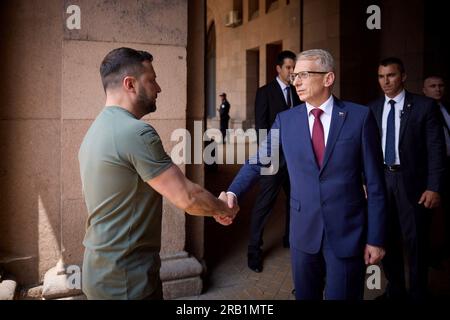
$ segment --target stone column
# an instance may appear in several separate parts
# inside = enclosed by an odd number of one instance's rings
[[[82,14],[82,26],[80,30],[66,30],[64,35],[63,54],[62,133],[63,149],[62,154],[63,200],[62,231],[65,265],[81,263],[83,249],[81,243],[84,232],[84,223],[87,216],[81,190],[77,157],[78,148],[87,129],[103,106],[104,98],[98,73],[98,67],[104,55],[112,49],[123,46],[149,51],[154,57],[153,63],[162,91],[158,97],[158,108],[156,112],[142,119],[155,127],[162,139],[166,152],[170,153],[175,143],[170,141],[171,133],[178,128],[186,128],[187,84],[187,57],[186,53],[188,29],[188,8],[187,1],[175,0],[161,2],[145,0],[124,3],[123,7],[101,2],[85,1],[78,1]],[[163,281],[164,295],[166,299],[199,294],[202,287],[200,276],[202,269],[200,263],[186,252],[186,215],[165,200],[163,208],[162,262],[161,277]],[[185,172],[185,167],[180,167]]]
[[[163,228],[163,250],[161,276],[163,283],[164,295],[166,299],[196,295],[200,294],[202,289],[202,282],[201,275],[205,268],[204,259],[204,247],[203,243],[204,235],[204,218],[200,217],[173,215],[164,221]],[[205,92],[204,71],[206,6],[204,0],[189,0],[188,6],[187,79],[187,103],[186,128],[194,139],[194,121],[202,123],[202,134],[205,127],[204,121],[205,109]],[[196,164],[192,163],[185,166],[185,172],[187,177],[199,185],[204,185],[204,171],[203,164]],[[191,153],[193,162],[196,144],[203,144],[202,141],[192,141]],[[174,232],[173,223],[179,223],[179,232]]]
[[[60,296],[71,293],[61,288],[68,265],[82,266],[83,244],[87,214],[82,192],[77,155],[82,140],[87,130],[104,105],[105,98],[98,71],[102,59],[112,49],[124,46],[152,52],[154,59],[154,65],[162,91],[158,98],[158,111],[145,119],[158,131],[169,154],[175,143],[169,140],[174,129],[189,127],[194,119],[202,121],[204,112],[204,89],[203,74],[205,1],[189,1],[190,23],[188,29],[188,0],[95,1],[79,0],[76,4],[79,9],[80,28],[70,29],[67,23],[75,11],[66,11],[73,2],[66,0],[51,0],[38,4],[30,0],[19,0],[1,5],[2,39],[6,49],[0,53],[0,57],[5,66],[1,94],[4,107],[0,112],[0,136],[4,142],[0,148],[4,156],[0,162],[0,178],[2,182],[0,238],[0,256],[15,256],[15,262],[7,264],[8,270],[16,276],[19,283],[25,286],[34,285],[44,280],[44,289],[56,287]],[[203,219],[189,217],[165,201],[163,208],[162,268],[161,273],[166,298],[199,294],[202,288],[201,275],[203,268],[199,260],[203,259]],[[203,167],[184,166],[180,168],[198,183],[203,184]],[[189,104],[187,100],[187,75],[188,63],[190,70]],[[191,55],[188,62],[187,47]],[[196,259],[186,252],[192,252]],[[188,31],[191,36],[188,44]]]

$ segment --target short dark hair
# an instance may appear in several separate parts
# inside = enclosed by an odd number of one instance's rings
[[[403,75],[405,72],[405,68],[403,63],[401,59],[396,57],[389,57],[380,61],[379,66],[386,66],[395,64],[398,65],[400,71]]]
[[[294,52],[287,50],[283,51],[281,51],[277,56],[276,64],[281,67],[283,65],[284,61],[285,58],[291,59],[295,61],[296,59],[296,55]]]
[[[143,72],[144,66],[141,64],[145,61],[153,62],[153,56],[149,53],[145,51],[140,51],[124,47],[113,49],[108,53],[103,60],[100,67],[100,73],[104,89],[106,93],[107,88],[114,87],[120,84],[123,78],[130,75],[136,77],[138,77]]]
[[[425,80],[432,78],[434,78],[442,80],[444,83],[445,81],[445,80],[443,76],[439,74],[430,74],[428,75],[423,78],[423,82],[425,82]]]

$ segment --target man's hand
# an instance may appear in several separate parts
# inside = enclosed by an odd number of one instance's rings
[[[233,221],[236,215],[239,210],[239,206],[238,206],[236,197],[232,194],[228,194],[222,191],[218,198],[226,203],[230,209],[232,209],[233,214],[231,215],[215,215],[214,218],[217,222],[221,224],[226,226],[231,224]]]
[[[385,254],[385,250],[381,247],[374,246],[367,244],[366,245],[364,255],[365,264],[367,265],[371,264],[375,264],[381,261]]]
[[[440,205],[440,197],[439,193],[433,191],[427,190],[422,194],[422,195],[418,203],[419,204],[423,204],[425,208],[430,209],[434,208]]]

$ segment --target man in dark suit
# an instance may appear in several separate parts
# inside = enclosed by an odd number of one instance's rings
[[[446,162],[445,160],[446,171],[444,179],[444,186],[443,186],[441,206],[436,213],[443,214],[444,226],[444,242],[442,247],[437,248],[437,252],[434,252],[433,257],[430,257],[431,265],[438,267],[441,262],[450,255],[450,103],[443,100],[445,95],[445,84],[444,79],[440,76],[432,75],[424,78],[423,91],[424,95],[435,100],[438,104],[443,118],[443,128],[446,146]],[[434,218],[439,219],[439,215]]]
[[[283,239],[283,247],[289,248],[289,198],[290,190],[289,179],[286,166],[282,166],[275,175],[262,176],[259,182],[260,189],[252,212],[249,242],[248,247],[248,267],[255,272],[262,272],[262,251],[264,227],[280,191],[283,187],[286,198],[286,216],[285,231]],[[259,130],[263,129],[269,131],[278,113],[300,104],[300,100],[295,92],[295,88],[290,83],[290,75],[294,70],[296,55],[290,51],[281,51],[277,57],[276,68],[278,75],[275,79],[257,90],[255,102],[255,125],[259,142]]]
[[[230,118],[229,114],[230,108],[230,104],[227,99],[226,97],[226,93],[224,92],[219,95],[221,98],[221,103],[219,107],[218,106],[218,110],[220,117],[220,130],[222,134],[223,139],[223,143],[225,143],[225,140],[227,135],[227,131],[229,123]]]
[[[388,58],[381,61],[378,68],[378,81],[385,95],[368,105],[377,120],[384,156],[384,174],[387,188],[388,210],[388,234],[385,257],[383,261],[384,272],[389,281],[383,298],[402,299],[407,297],[403,257],[403,251],[407,252],[409,271],[409,296],[417,301],[426,298],[429,236],[431,209],[439,205],[444,169],[444,139],[438,105],[431,99],[404,91],[406,75],[402,61],[397,58]]]
[[[305,51],[298,55],[293,76],[293,82],[300,99],[306,103],[278,114],[266,141],[261,143],[260,149],[264,153],[270,151],[271,159],[276,159],[276,150],[281,149],[286,163],[291,185],[291,203],[290,238],[291,256],[296,298],[322,300],[325,287],[325,299],[363,299],[365,264],[377,263],[384,256],[385,211],[385,192],[382,162],[382,154],[375,119],[368,108],[354,103],[341,101],[331,95],[331,90],[335,79],[333,58],[326,50],[316,49]],[[229,206],[237,205],[237,201],[258,177],[263,168],[262,161],[255,163],[253,158],[243,166],[231,185],[227,194]],[[363,188],[363,174],[367,185],[367,200]]]

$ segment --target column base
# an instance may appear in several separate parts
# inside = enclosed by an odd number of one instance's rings
[[[183,297],[195,296],[201,294],[203,283],[201,276],[203,269],[202,265],[193,257],[186,252],[183,251],[172,255],[161,256],[161,265],[160,276],[163,283],[163,287],[164,299],[173,299]]]

